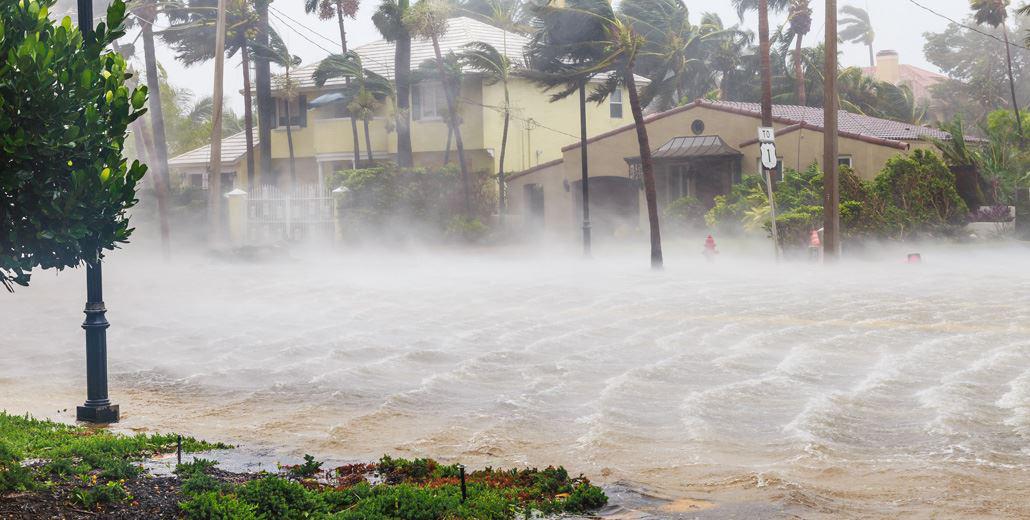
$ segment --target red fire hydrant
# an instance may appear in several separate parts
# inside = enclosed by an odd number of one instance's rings
[[[705,241],[704,245],[704,249],[702,253],[709,262],[711,262],[714,260],[714,256],[719,254],[716,244],[712,235],[708,235]]]
[[[821,242],[818,230],[813,229],[811,232],[809,250],[810,261],[815,262],[819,262],[821,255]]]

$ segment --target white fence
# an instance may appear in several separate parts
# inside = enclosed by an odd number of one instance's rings
[[[331,241],[335,235],[335,207],[332,195],[328,190],[317,186],[309,185],[285,189],[269,186],[256,187],[250,194],[240,193],[246,200],[246,224],[242,226],[245,231],[245,240],[250,243],[263,243],[284,240],[290,241],[321,240]]]

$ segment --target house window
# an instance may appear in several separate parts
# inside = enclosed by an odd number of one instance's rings
[[[206,188],[206,174],[190,174],[188,178],[189,180],[189,187],[194,188]]]
[[[622,90],[617,88],[611,92],[609,97],[610,111],[610,118],[623,118],[623,109]]]
[[[414,120],[427,119],[441,119],[447,110],[447,106],[446,95],[440,83],[432,82],[425,82],[412,86],[412,116]]]
[[[852,157],[850,156],[839,156],[837,161],[839,166],[846,166],[849,168],[853,168]]]
[[[290,101],[284,98],[276,98],[277,115],[276,119],[279,127],[284,127],[288,124],[291,126],[306,126],[306,116],[305,111],[300,107],[306,107],[306,101],[305,96],[300,96]],[[287,121],[287,102],[289,110],[289,121]]]

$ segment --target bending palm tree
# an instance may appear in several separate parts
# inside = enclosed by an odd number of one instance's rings
[[[866,10],[853,6],[845,5],[840,10],[840,14],[847,15],[839,20],[839,25],[841,28],[838,33],[840,39],[843,41],[865,45],[868,47],[870,67],[876,67],[873,44],[875,39],[875,32],[871,24],[870,16]]]
[[[282,92],[286,102],[284,104],[285,109],[286,129],[288,147],[291,182],[291,186],[296,186],[296,174],[294,144],[292,137],[292,117],[290,111],[290,104],[298,98],[297,83],[290,77],[290,69],[301,64],[300,56],[292,55],[281,38],[276,34],[271,34],[270,43],[267,47],[255,46],[255,55],[260,56],[284,68],[284,73],[276,78],[277,82],[277,88]],[[299,107],[299,110],[305,110],[305,107]]]
[[[316,86],[321,87],[330,79],[340,77],[354,81],[345,88],[349,100],[347,107],[353,119],[359,118],[363,121],[367,158],[370,165],[373,161],[373,153],[370,136],[369,122],[381,103],[394,95],[392,84],[384,77],[364,67],[361,57],[355,51],[350,51],[345,54],[332,55],[320,62],[313,75]]]
[[[1011,50],[1008,37],[1008,31],[1005,25],[1008,16],[1007,9],[1010,0],[970,0],[970,6],[973,11],[976,23],[989,25],[996,29],[1000,26],[1002,31],[1005,45],[1007,64],[1008,77],[1010,85],[1011,98],[1018,134],[1020,141],[1024,140],[1019,104],[1016,95],[1012,63]],[[1021,11],[1027,9],[1025,6]]]
[[[803,46],[802,40],[812,28],[812,10],[810,6],[810,0],[791,0],[789,11],[789,35],[793,36],[795,43],[795,49],[793,54],[797,101],[798,105],[807,105],[807,98],[802,50]]]
[[[154,39],[153,25],[162,6],[160,0],[143,0],[133,8],[133,14],[142,22],[141,33],[144,44],[144,58],[148,95],[148,108],[150,115],[151,129],[154,140],[154,167],[157,172],[155,182],[160,184],[159,193],[168,193],[170,186],[169,177],[167,140],[163,110],[160,84]]]
[[[348,48],[344,17],[355,19],[359,6],[359,0],[305,0],[304,7],[306,13],[311,14],[317,10],[320,19],[325,20],[336,18],[340,32],[342,55],[348,55]],[[356,165],[360,157],[360,151],[356,117],[352,114],[350,119],[352,131],[354,156]],[[344,76],[348,85],[351,78]],[[368,150],[370,164],[372,151]]]
[[[530,54],[532,61],[540,68],[528,75],[546,88],[560,88],[551,99],[560,99],[578,91],[582,93],[589,78],[598,75],[606,75],[606,81],[595,89],[589,100],[601,102],[617,89],[624,87],[628,94],[636,132],[641,162],[641,172],[647,205],[651,243],[651,265],[653,269],[663,269],[663,261],[653,163],[641,100],[636,87],[635,65],[645,43],[642,36],[634,31],[627,18],[616,14],[607,0],[569,0],[566,7],[544,6],[537,9],[538,23],[542,29],[531,43]]]
[[[413,163],[410,128],[411,74],[411,35],[403,20],[409,8],[409,0],[383,0],[372,18],[373,23],[384,39],[395,44],[394,63],[394,82],[396,90],[397,113],[396,118],[398,166],[411,167]]]
[[[510,118],[510,102],[509,81],[513,72],[513,64],[508,58],[492,46],[484,42],[477,41],[466,45],[464,51],[459,56],[460,62],[469,69],[484,75],[484,85],[502,84],[504,93],[503,122],[497,179],[498,187],[498,204],[499,218],[503,221],[506,209],[505,160]]]
[[[447,77],[444,59],[438,39],[447,32],[447,17],[449,9],[446,5],[435,0],[421,0],[404,14],[403,22],[411,34],[431,40],[440,76]],[[472,218],[471,189],[468,168],[464,151],[464,145],[460,125],[456,122],[457,106],[454,93],[452,88],[444,88],[448,111],[452,116],[450,126],[454,136],[462,179],[465,210],[467,217]]]

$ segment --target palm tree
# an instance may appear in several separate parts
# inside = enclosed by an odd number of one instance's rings
[[[636,32],[643,36],[645,42],[636,67],[651,82],[641,90],[642,101],[647,107],[656,99],[656,109],[664,110],[674,107],[688,98],[704,96],[717,87],[717,72],[712,66],[716,57],[726,42],[740,35],[736,27],[725,29],[717,15],[705,14],[698,25],[690,23],[688,9],[678,0],[625,0],[620,5],[620,11]]]
[[[1004,40],[1006,53],[1008,77],[1010,85],[1011,99],[1017,127],[1017,132],[1021,142],[1024,138],[1019,105],[1016,95],[1014,77],[1012,67],[1012,60],[1007,28],[1005,24],[1008,16],[1007,8],[1010,0],[970,0],[970,6],[974,13],[975,22],[981,25],[986,24],[996,29],[1000,26]]]
[[[305,0],[304,7],[306,13],[311,14],[317,11],[319,19],[327,20],[335,17],[337,21],[341,40],[342,55],[348,55],[348,46],[344,18],[355,19],[360,4],[359,0]],[[357,127],[357,118],[352,114],[350,119],[352,130],[355,165],[360,157],[359,141]],[[345,80],[349,85],[350,80],[349,76],[344,76]],[[369,159],[371,162],[371,151],[369,150]]]
[[[537,8],[537,25],[541,28],[531,42],[529,53],[536,70],[528,76],[547,88],[559,88],[551,99],[560,99],[578,91],[582,94],[589,79],[595,76],[604,77],[605,81],[594,89],[588,100],[601,102],[617,89],[626,88],[633,116],[641,162],[641,170],[650,227],[651,249],[651,265],[653,269],[662,269],[663,263],[653,163],[641,99],[636,87],[635,66],[645,44],[644,38],[632,28],[628,17],[616,14],[608,0],[569,0],[564,8],[548,5]]]
[[[532,32],[532,11],[524,0],[455,0],[454,4],[456,13],[477,19],[509,32],[528,33]]]
[[[421,0],[404,14],[403,21],[409,32],[414,35],[431,40],[440,76],[447,77],[446,68],[439,40],[447,31],[447,18],[449,11],[448,6],[435,0]],[[454,136],[462,179],[466,216],[472,218],[471,191],[469,173],[464,150],[464,145],[460,125],[452,119],[450,126]],[[457,106],[454,89],[444,88],[449,113],[456,114]]]
[[[270,61],[268,57],[261,52],[254,56],[255,88],[255,95],[258,107],[259,140],[258,146],[263,183],[275,184],[274,172],[272,168],[271,139],[271,132],[275,124],[275,100],[272,96]],[[256,48],[265,48],[269,46],[273,32],[270,27],[268,10],[271,0],[253,0],[258,19],[257,26],[253,36],[252,45]]]
[[[807,105],[807,95],[805,85],[805,77],[803,59],[803,38],[810,32],[812,25],[812,11],[809,0],[791,0],[789,8],[789,35],[793,36],[795,47],[793,55],[797,102],[800,105]]]
[[[347,107],[353,119],[362,119],[364,128],[367,158],[370,165],[373,161],[373,153],[370,136],[369,123],[374,114],[385,100],[394,96],[392,84],[388,79],[364,67],[360,55],[353,51],[349,51],[345,54],[332,55],[321,61],[312,76],[317,87],[321,87],[330,79],[339,77],[354,81],[353,85],[349,82],[345,90],[348,101]]]
[[[866,45],[868,48],[870,67],[876,67],[873,44],[875,39],[875,32],[871,24],[869,13],[865,10],[854,6],[846,5],[840,8],[840,14],[847,15],[839,20],[840,29],[838,34],[841,41]]]
[[[411,73],[411,35],[403,20],[409,8],[409,0],[383,0],[372,17],[372,21],[384,39],[395,44],[394,79],[397,107],[396,118],[398,166],[410,168],[413,164],[410,129]]]
[[[179,7],[164,9],[171,26],[160,33],[161,38],[176,54],[176,59],[188,67],[214,59],[214,30],[217,0],[189,0]],[[251,41],[258,30],[259,16],[247,0],[230,0],[227,10],[227,18],[225,50],[228,58],[240,52],[244,95],[244,117],[247,148],[246,157],[248,189],[252,190],[255,177],[255,170],[253,132],[254,124],[252,102],[252,88],[250,70]]]
[[[771,101],[771,69],[769,28],[768,15],[769,11],[782,11],[788,7],[790,0],[731,0],[741,19],[748,10],[757,10],[759,17],[760,68],[762,77],[762,126],[771,126],[772,122]]]
[[[291,78],[290,69],[299,66],[301,62],[301,57],[291,54],[284,41],[278,35],[273,33],[270,37],[270,42],[268,46],[255,46],[255,57],[259,56],[276,64],[284,69],[284,73],[275,77],[277,90],[281,92],[285,100],[284,106],[291,181],[291,186],[296,186],[296,172],[294,146],[292,136],[292,118],[290,112],[290,104],[299,97],[298,84]],[[305,110],[305,107],[299,107],[300,110]]]
[[[159,193],[166,193],[170,190],[168,160],[168,151],[160,84],[154,39],[154,33],[153,26],[157,19],[159,11],[163,6],[161,0],[142,0],[134,7],[132,12],[141,23],[141,34],[144,44],[144,57],[148,94],[148,107],[154,141],[154,155],[153,160],[157,163],[152,165],[157,172],[154,182],[160,184]]]
[[[1016,11],[1017,14],[1021,16],[1030,16],[1030,4],[1027,4]],[[1024,45],[1030,47],[1030,30],[1026,30],[1028,31],[1024,40]]]
[[[501,84],[504,92],[503,121],[497,182],[498,186],[498,204],[499,218],[503,220],[506,209],[505,160],[511,110],[510,101],[509,82],[514,71],[514,67],[510,59],[488,43],[476,41],[466,45],[464,50],[459,56],[460,62],[467,68],[484,76],[484,84],[488,85]]]

